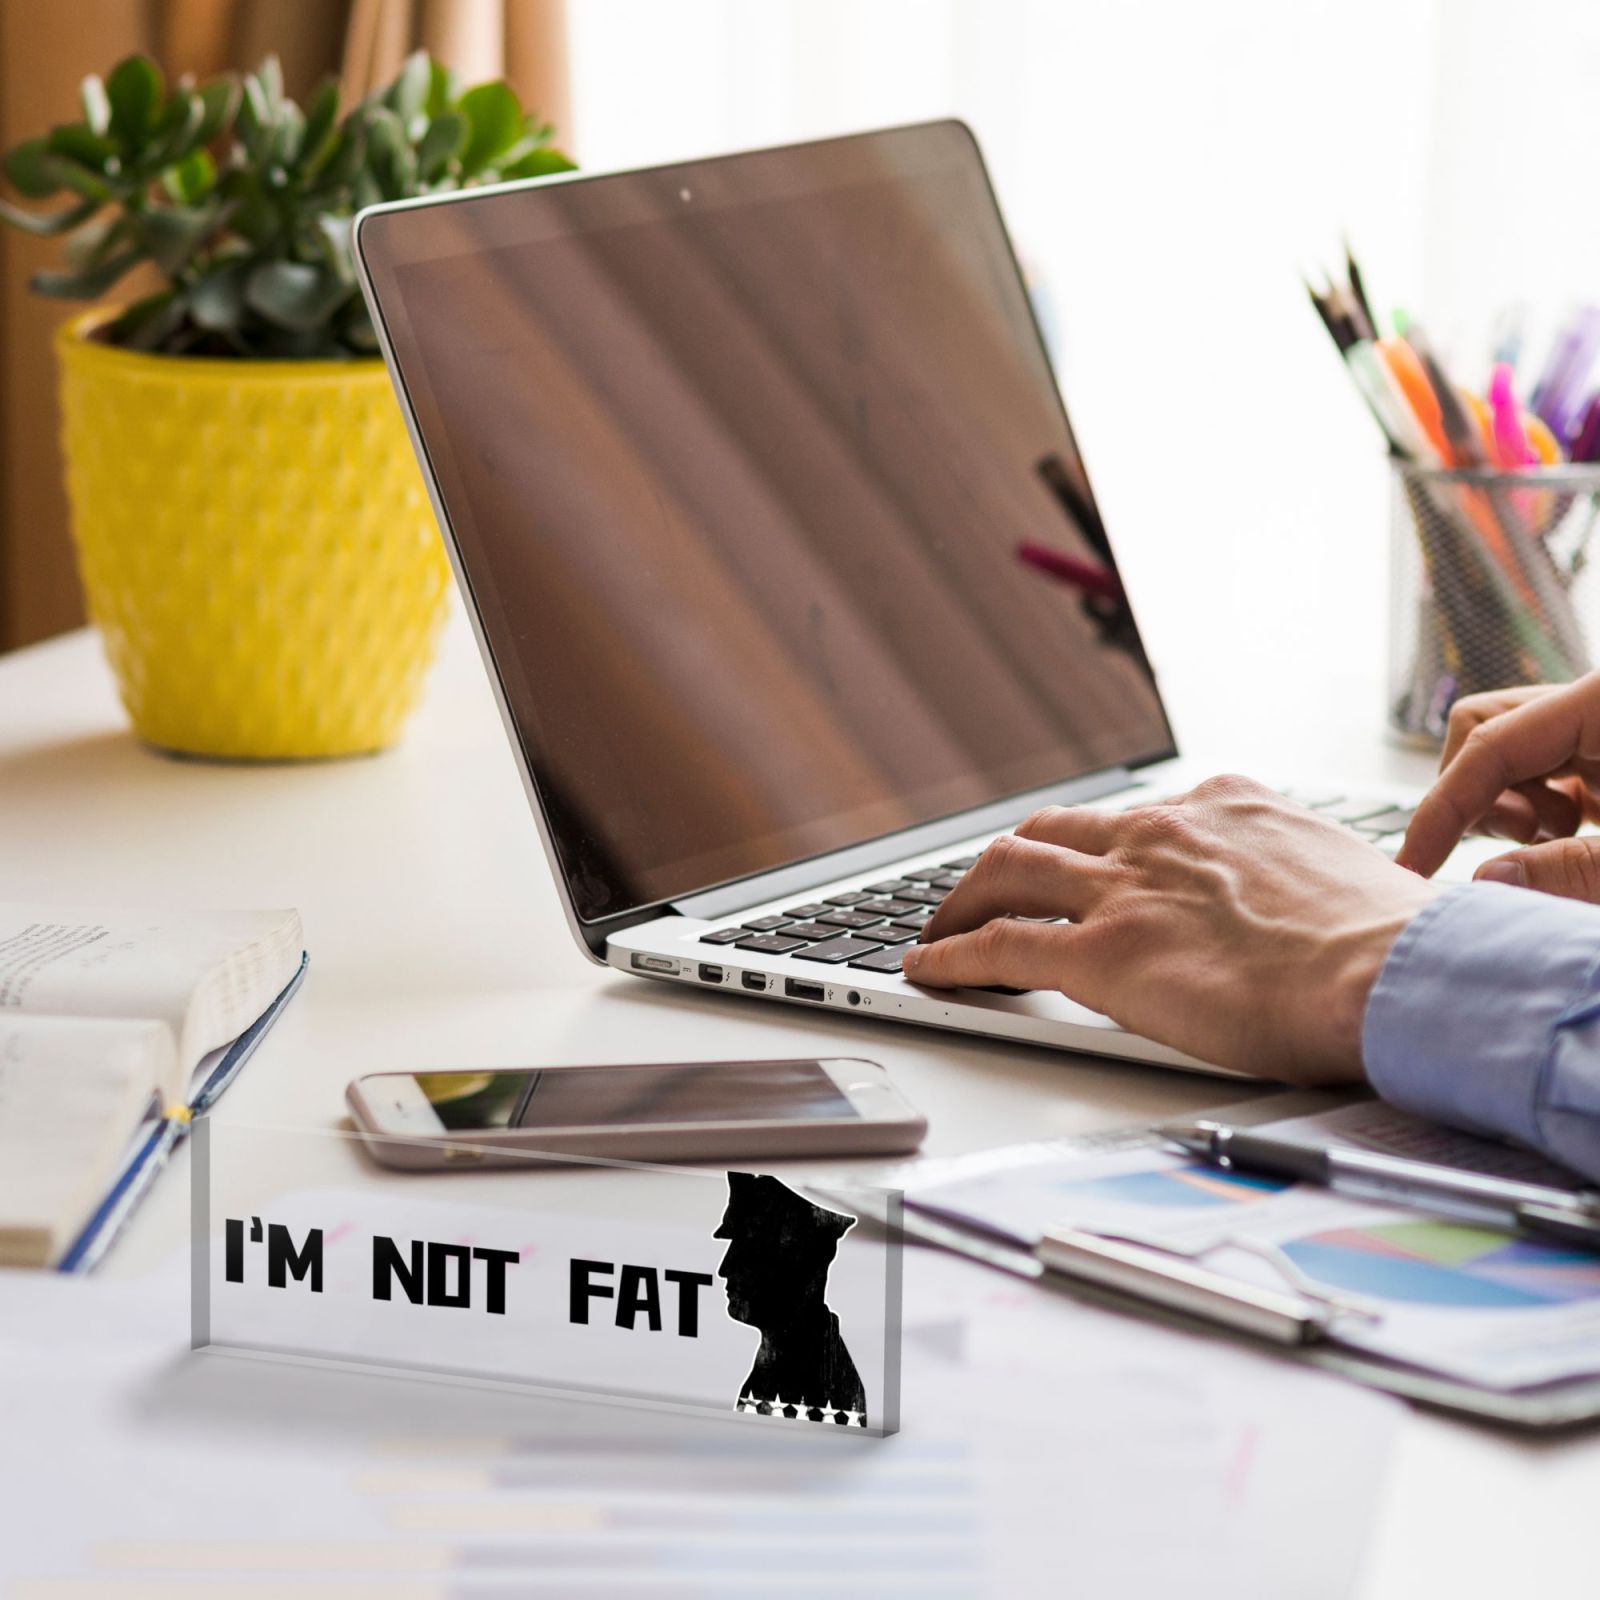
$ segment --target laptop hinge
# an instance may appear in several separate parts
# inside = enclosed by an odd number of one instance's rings
[[[1081,804],[1144,782],[1126,767],[1116,767],[1060,784],[1047,786],[991,804],[709,890],[672,902],[670,908],[686,916],[709,919],[811,889],[820,884],[864,873],[912,855],[1011,827],[1040,806]]]

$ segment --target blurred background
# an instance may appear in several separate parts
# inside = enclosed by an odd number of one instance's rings
[[[333,71],[353,96],[392,74],[408,50],[423,44],[473,79],[505,75],[585,169],[605,169],[953,114],[969,121],[986,150],[1005,211],[1046,315],[1066,396],[1156,664],[1213,698],[1256,666],[1277,672],[1316,649],[1366,679],[1383,653],[1387,485],[1382,447],[1308,302],[1301,275],[1334,265],[1348,235],[1381,309],[1401,305],[1424,323],[1467,381],[1482,379],[1498,312],[1521,302],[1553,320],[1600,289],[1600,210],[1582,203],[1581,171],[1600,140],[1600,9],[1589,0],[1526,0],[1514,9],[1484,0],[1154,0],[1111,6],[1076,0],[366,0],[77,0],[69,7],[0,0],[0,141],[7,145],[74,111],[78,78],[142,47],[173,73],[250,65],[274,49],[293,93]],[[81,622],[56,454],[49,330],[69,309],[30,297],[25,282],[50,245],[0,235],[0,647],[12,648]],[[1217,646],[1213,663],[1194,642],[1197,605]]]

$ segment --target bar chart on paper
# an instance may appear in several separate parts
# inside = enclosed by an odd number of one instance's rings
[[[1422,1306],[1510,1310],[1600,1300],[1600,1257],[1511,1237],[1504,1233],[1445,1222],[1417,1220],[1320,1231],[1282,1244],[1283,1251],[1307,1274],[1323,1284],[1390,1301]]]

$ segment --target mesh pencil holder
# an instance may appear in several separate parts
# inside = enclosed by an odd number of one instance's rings
[[[1577,465],[1508,472],[1446,470],[1397,460],[1393,464],[1389,657],[1389,725],[1396,739],[1428,749],[1442,742],[1451,706],[1464,695],[1516,685],[1568,681],[1589,671],[1594,582],[1587,574],[1600,510],[1600,466]]]

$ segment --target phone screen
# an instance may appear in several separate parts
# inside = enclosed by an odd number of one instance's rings
[[[475,1131],[592,1126],[850,1119],[860,1113],[816,1060],[656,1065],[415,1074],[415,1080],[447,1131]]]

